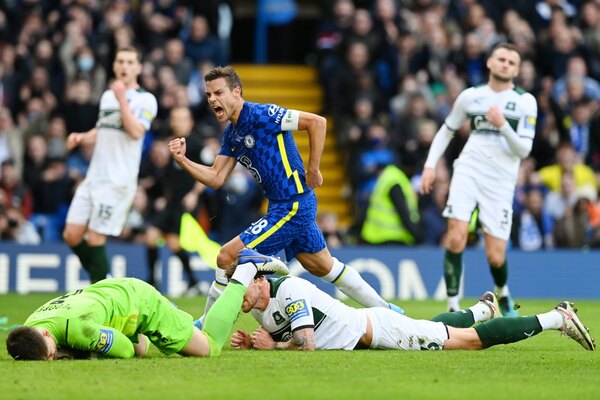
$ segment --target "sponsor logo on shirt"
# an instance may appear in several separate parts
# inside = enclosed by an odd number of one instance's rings
[[[280,108],[277,114],[275,121],[276,124],[280,124],[281,122],[284,111],[284,109],[282,108]]]
[[[535,129],[537,121],[537,118],[533,116],[526,116],[525,119],[524,124],[524,128],[527,129]]]
[[[270,105],[268,109],[268,115],[271,117],[275,115],[280,108],[279,106],[275,105]]]
[[[498,131],[498,128],[492,124],[482,115],[478,115],[474,117],[473,118],[473,126],[474,126],[476,130],[483,131]]]
[[[123,126],[120,114],[118,110],[116,111],[102,111],[98,119],[96,126],[100,128],[107,128],[122,129]]]
[[[95,349],[96,352],[105,354],[111,349],[114,339],[114,333],[110,330],[104,329],[100,329],[99,337],[98,342]]]
[[[295,320],[305,316],[309,316],[309,311],[305,299],[300,299],[289,304],[285,307],[285,311],[289,318],[291,323]]]

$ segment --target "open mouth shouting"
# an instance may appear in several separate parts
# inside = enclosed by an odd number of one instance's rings
[[[225,116],[225,111],[223,107],[219,106],[213,106],[213,111],[215,114],[218,120],[222,120]]]

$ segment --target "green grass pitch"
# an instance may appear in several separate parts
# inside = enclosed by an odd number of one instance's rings
[[[396,351],[325,351],[312,353],[265,351],[236,351],[226,346],[221,357],[212,359],[193,359],[177,356],[165,357],[152,347],[147,358],[132,360],[59,361],[53,362],[14,362],[8,355],[5,348],[6,331],[0,331],[0,399],[167,399],[277,399],[479,399],[483,400],[502,399],[600,399],[600,351],[592,352],[586,351],[573,341],[555,332],[544,332],[530,340],[477,352],[462,351],[420,352]],[[21,296],[12,294],[0,296],[0,316],[7,316],[10,324],[23,322],[32,310],[54,295],[43,294]],[[578,301],[579,315],[595,337],[600,338],[600,301]],[[400,303],[414,318],[429,318],[444,310],[444,304],[436,301],[411,301]],[[551,309],[562,299],[521,301],[521,314],[531,315]],[[196,316],[203,310],[204,298],[181,298],[174,301],[183,309]],[[241,315],[235,327],[253,330],[257,325],[248,315]]]

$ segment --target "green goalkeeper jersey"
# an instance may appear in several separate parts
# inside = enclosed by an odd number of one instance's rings
[[[48,329],[59,347],[65,346],[80,350],[95,352],[109,357],[130,358],[134,356],[134,343],[138,342],[139,334],[144,334],[165,354],[180,352],[190,340],[193,332],[192,316],[176,308],[163,296],[151,286],[144,282],[133,278],[103,280],[83,289],[73,291],[49,301],[40,307],[25,321],[24,325]]]

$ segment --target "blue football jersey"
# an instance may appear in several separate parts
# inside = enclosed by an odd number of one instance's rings
[[[220,154],[226,156],[233,157],[251,172],[253,177],[261,186],[267,199],[277,201],[287,200],[296,195],[313,190],[306,185],[304,165],[295,142],[291,131],[281,131],[281,124],[288,109],[272,104],[259,104],[246,101],[240,113],[237,124],[230,123],[224,132]]]

